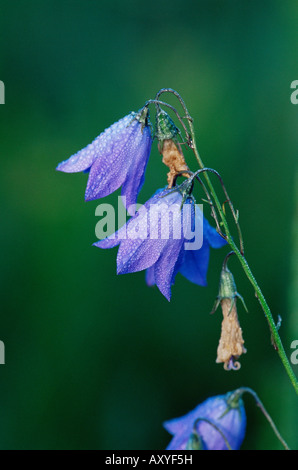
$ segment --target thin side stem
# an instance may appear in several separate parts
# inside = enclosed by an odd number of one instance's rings
[[[251,283],[268,322],[272,337],[273,344],[278,353],[281,360],[293,386],[298,395],[298,382],[285,351],[280,337],[278,333],[278,329],[273,318],[271,311],[261,290],[244,256],[238,248],[233,239],[230,233],[227,221],[216,193],[207,173],[204,174],[207,184],[214,200],[218,211],[221,217],[222,223],[224,227],[227,240],[230,246],[238,258],[248,278]],[[191,122],[190,124],[193,146],[193,150],[200,167],[204,169],[204,165],[198,152],[195,140],[193,124]]]
[[[289,446],[288,445],[279,432],[276,426],[271,417],[265,408],[263,404],[256,393],[251,388],[247,387],[241,387],[235,391],[231,397],[232,400],[237,397],[241,396],[245,393],[247,393],[251,394],[254,398],[258,407],[259,407],[269,423],[272,429],[276,436],[283,446],[284,446],[285,450],[290,450]]]
[[[217,431],[221,436],[225,443],[227,447],[227,449],[231,451],[232,449],[231,445],[230,445],[228,440],[224,434],[218,426],[210,420],[206,418],[200,418],[200,417],[195,420],[193,428],[194,428],[194,432],[197,433],[197,425],[202,421],[207,423]]]
[[[176,109],[174,107],[167,103],[159,100],[148,100],[145,106],[147,106],[150,104],[160,105],[165,106],[172,110],[176,115],[183,128],[186,135],[187,141],[189,144],[190,140],[190,135],[180,115]]]
[[[241,254],[244,254],[244,246],[242,234],[240,226],[238,220],[238,215],[235,210],[227,191],[222,178],[219,173],[215,170],[211,168],[205,168],[205,167],[202,169],[197,171],[203,171],[210,172],[214,174],[218,177],[219,180],[228,203],[234,219],[238,232],[239,241],[240,245],[240,250]],[[224,215],[224,210],[222,212]]]
[[[262,308],[268,323],[271,334],[272,343],[278,353],[291,382],[297,394],[298,394],[298,381],[294,373],[286,354],[280,337],[278,333],[278,328],[273,318],[271,311],[261,290],[245,258],[244,259],[241,231],[238,222],[238,217],[229,198],[227,198],[238,229],[240,241],[240,250],[234,241],[230,232],[227,220],[223,209],[220,203],[219,199],[210,179],[207,171],[204,171],[204,176],[211,195],[212,195],[216,208],[220,216],[222,226],[224,227],[225,233],[225,237],[230,246],[239,260],[245,273],[253,287],[256,295]],[[194,128],[193,124],[193,120],[190,115],[183,99],[176,91],[170,88],[163,88],[157,94],[155,99],[150,102],[159,101],[160,94],[167,92],[171,93],[177,97],[186,115],[185,117],[189,123],[190,135],[189,145],[192,149],[201,170],[205,169],[205,166],[200,156],[196,145]],[[179,118],[179,120],[182,124],[182,119],[175,109],[166,103],[160,102],[162,104],[169,106],[176,114]],[[187,137],[188,139],[189,134],[183,125]],[[224,192],[225,188],[223,184]]]
[[[188,122],[191,136],[190,137],[181,118],[174,107],[173,109],[178,117],[183,126],[186,136],[189,145],[193,150],[200,166],[202,170],[204,167],[203,163],[200,157],[196,148],[194,128],[193,125],[193,120],[189,113],[189,112],[184,101],[179,93],[171,88],[162,88],[156,95],[155,100],[151,100],[151,101],[163,104],[165,103],[159,101],[160,95],[164,93],[170,93],[174,95],[179,101],[185,113],[185,118]],[[226,197],[238,231],[239,240],[240,244],[240,250],[243,255],[244,251],[244,247],[242,235],[240,226],[238,220],[238,215],[234,208],[231,200],[228,194],[222,179],[218,172],[210,168],[206,168],[206,171],[213,172],[218,177]],[[210,181],[208,175],[207,175],[206,179]],[[172,106],[168,105],[170,108]]]

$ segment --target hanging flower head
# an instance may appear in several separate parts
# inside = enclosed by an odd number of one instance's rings
[[[231,253],[226,258],[224,262],[220,277],[219,293],[216,300],[212,313],[215,312],[219,304],[221,305],[223,316],[221,335],[217,351],[216,363],[223,363],[225,370],[239,370],[241,366],[240,362],[238,360],[242,354],[247,352],[244,346],[243,336],[238,317],[236,302],[238,297],[240,298],[246,310],[247,310],[244,300],[237,290],[233,275],[227,266],[227,261]]]
[[[89,201],[107,196],[115,191],[122,186],[122,193],[128,206],[136,203],[138,194],[144,182],[144,176],[151,148],[152,140],[148,109],[146,106],[137,113],[133,112],[129,114],[115,123],[98,136],[92,143],[65,161],[58,165],[57,170],[69,173],[85,171],[90,171],[85,196],[85,200]]]
[[[246,415],[243,402],[239,395],[230,392],[225,395],[214,396],[206,400],[190,412],[182,417],[171,420],[164,423],[165,428],[173,437],[166,450],[238,450],[241,446],[245,436],[246,428]]]
[[[105,249],[120,245],[117,257],[117,274],[124,274],[147,270],[146,277],[148,285],[156,285],[164,296],[169,300],[171,296],[171,287],[174,282],[176,274],[180,271],[188,280],[200,285],[206,285],[206,277],[209,260],[209,246],[218,247],[222,246],[226,243],[208,223],[199,207],[189,195],[189,188],[190,184],[188,180],[173,190],[166,189],[160,190],[150,199],[141,208],[119,231],[107,238],[96,243],[95,246]]]

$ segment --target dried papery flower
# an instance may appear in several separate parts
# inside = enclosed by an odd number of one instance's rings
[[[219,288],[219,294],[212,312],[213,314],[219,305],[221,305],[223,316],[221,331],[221,335],[217,351],[216,363],[224,363],[224,370],[239,370],[241,366],[240,362],[238,360],[241,355],[247,352],[244,346],[244,342],[242,332],[238,318],[236,301],[239,297],[247,311],[247,309],[243,299],[237,290],[233,275],[227,267],[227,261],[231,253],[225,259],[221,273]]]
[[[184,171],[188,172],[189,169],[185,161],[184,156],[181,150],[180,150],[172,139],[167,139],[163,141],[163,145],[161,151],[163,157],[162,161],[170,170],[167,175],[168,188],[172,188],[176,176],[181,173],[185,177],[189,177],[189,173],[182,173]]]
[[[222,309],[223,317],[221,331],[221,335],[217,351],[217,356],[216,363],[224,363],[224,370],[239,370],[241,366],[240,362],[238,360],[241,355],[247,352],[244,346],[244,342],[241,328],[239,323],[236,305],[236,299],[225,298],[220,301]]]

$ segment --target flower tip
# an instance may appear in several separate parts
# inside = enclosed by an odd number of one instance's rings
[[[63,166],[63,162],[61,163],[59,163],[55,169],[57,171],[64,171],[62,167]]]
[[[95,199],[96,199],[92,193],[92,192],[87,189],[85,193],[84,199],[86,203],[87,202],[94,200]]]
[[[72,172],[71,168],[68,163],[69,163],[68,160],[67,160],[59,163],[56,168],[56,171],[60,171],[66,173],[72,173],[73,171]]]
[[[123,267],[124,266],[118,266],[117,264],[117,275],[125,274],[127,273]]]
[[[167,292],[165,292],[159,288],[160,290],[160,291],[167,300],[169,303],[171,300],[171,291]]]

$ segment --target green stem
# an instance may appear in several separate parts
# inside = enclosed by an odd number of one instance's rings
[[[277,351],[294,388],[298,395],[298,382],[286,354],[280,337],[278,333],[278,329],[273,318],[271,311],[261,290],[244,256],[240,251],[234,241],[231,235],[225,215],[208,174],[204,172],[204,175],[210,191],[212,195],[216,206],[221,218],[227,240],[230,246],[238,258],[248,278],[251,283],[268,322],[272,337],[272,341],[274,346]],[[196,146],[193,123],[189,120],[189,124],[192,138],[192,147],[200,168],[205,168]]]
[[[293,386],[298,395],[298,381],[294,373],[286,354],[280,337],[278,333],[278,328],[273,318],[271,311],[261,290],[243,254],[243,246],[241,232],[238,222],[238,217],[234,211],[233,207],[230,201],[229,202],[237,226],[240,243],[240,250],[235,243],[230,232],[227,220],[225,214],[218,197],[206,170],[204,176],[214,201],[225,231],[225,236],[230,246],[238,258],[246,275],[251,283],[267,320],[270,329],[272,342],[274,347],[278,353],[281,360]],[[184,101],[176,91],[170,88],[164,88],[159,91],[153,101],[158,101],[161,94],[167,92],[171,93],[177,97],[185,113],[185,118],[188,122],[190,131],[191,139],[188,143],[194,152],[196,158],[200,168],[205,170],[205,167],[197,149],[195,138],[195,133],[192,119]],[[187,139],[189,136],[188,131],[186,133]],[[176,110],[173,108],[176,113],[177,114]]]
[[[197,434],[197,425],[198,425],[200,421],[206,422],[207,423],[212,427],[220,434],[226,445],[228,450],[230,451],[232,450],[231,445],[230,445],[228,440],[224,434],[218,426],[210,420],[206,418],[202,418],[200,417],[196,419],[193,426],[193,430],[194,434]]]
[[[259,407],[269,423],[272,429],[276,436],[283,446],[284,446],[285,450],[290,450],[289,446],[288,445],[279,432],[271,417],[265,408],[263,404],[256,393],[250,388],[246,387],[242,387],[234,391],[229,399],[231,403],[235,400],[238,402],[240,396],[241,397],[244,393],[248,393],[251,394],[254,398],[258,407]]]

